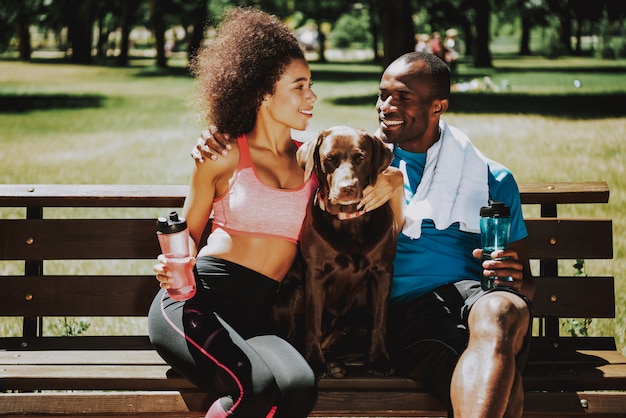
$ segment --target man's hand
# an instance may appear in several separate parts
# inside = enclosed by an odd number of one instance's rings
[[[363,192],[363,197],[359,205],[359,209],[363,208],[367,211],[373,210],[381,206],[390,200],[396,192],[403,189],[403,180],[402,173],[396,167],[389,167],[377,176],[376,184],[374,186],[368,185]]]
[[[216,126],[211,125],[208,130],[202,131],[200,136],[197,140],[197,142],[191,153],[192,158],[198,162],[203,163],[205,159],[216,160],[220,154],[221,155],[225,156],[231,148],[230,142],[231,138],[229,134],[222,134]]]
[[[494,251],[491,255],[492,259],[483,260],[482,264],[483,270],[483,275],[487,277],[496,277],[494,283],[498,286],[503,286],[515,288],[517,290],[521,290],[522,286],[522,281],[524,277],[524,267],[519,258],[518,252],[512,248]],[[472,253],[475,258],[482,259],[482,249],[475,249]],[[498,277],[511,277],[514,281],[503,280],[499,280]]]

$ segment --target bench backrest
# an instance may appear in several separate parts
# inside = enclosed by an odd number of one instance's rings
[[[62,337],[41,337],[41,317],[101,316],[122,317],[145,316],[151,301],[158,288],[150,267],[130,275],[120,264],[112,273],[96,273],[87,268],[56,274],[46,273],[46,264],[55,260],[149,260],[153,262],[160,251],[155,234],[155,218],[182,207],[188,186],[108,185],[0,185],[0,210],[7,213],[0,221],[0,267],[5,260],[22,260],[23,268],[1,276],[0,317],[24,317],[23,336],[0,338],[0,348],[12,349],[67,348],[145,348],[149,346],[146,336]],[[579,183],[533,183],[520,185],[523,205],[540,205],[541,217],[527,219],[530,244],[530,257],[541,264],[534,303],[536,315],[541,318],[540,333],[550,338],[558,338],[559,331],[558,318],[609,318],[615,316],[613,277],[559,277],[558,260],[609,259],[613,257],[611,219],[566,219],[557,217],[557,204],[608,203],[609,187],[603,182]],[[104,207],[104,214],[95,215],[88,211]],[[121,208],[115,216],[110,216],[107,211],[113,208]]]

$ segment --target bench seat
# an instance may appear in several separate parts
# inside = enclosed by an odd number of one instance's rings
[[[0,277],[6,283],[0,295],[0,317],[18,317],[23,319],[22,336],[0,336],[0,416],[75,417],[153,417],[202,418],[215,397],[174,374],[151,347],[146,335],[47,336],[42,333],[42,317],[144,317],[157,287],[150,270],[140,274],[83,272],[46,273],[49,260],[154,260],[159,251],[153,217],[74,215],[75,211],[112,208],[158,210],[160,214],[182,206],[187,186],[101,185],[0,185],[0,208],[19,208],[24,217],[12,215],[0,218],[0,261],[22,261],[23,275],[13,271]],[[610,195],[605,182],[532,183],[519,185],[523,204],[540,207],[539,217],[527,217],[531,259],[539,263],[535,298],[536,330],[532,340],[530,361],[524,376],[525,417],[626,417],[626,359],[618,350],[613,337],[563,337],[558,318],[611,318],[615,316],[614,277],[564,274],[558,269],[560,260],[613,258],[612,220],[558,217],[557,205],[606,204]],[[445,406],[412,380],[396,376],[380,378],[364,374],[359,364],[352,364],[345,379],[321,378],[319,400],[311,416],[324,417],[442,417],[446,415]]]

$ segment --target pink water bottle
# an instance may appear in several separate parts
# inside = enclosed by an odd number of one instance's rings
[[[173,211],[169,213],[169,218],[159,217],[157,221],[157,235],[161,248],[162,252],[167,258],[167,269],[173,274],[173,281],[167,291],[170,297],[175,300],[185,300],[189,299],[195,295],[196,291],[195,279],[189,253],[189,237],[186,220],[182,217],[179,217],[177,211]]]

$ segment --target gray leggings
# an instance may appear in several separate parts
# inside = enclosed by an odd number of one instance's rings
[[[273,286],[267,278],[241,266],[216,259],[203,257],[198,260],[196,277],[198,288],[196,296],[188,301],[182,302],[171,300],[165,291],[160,291],[155,298],[149,313],[149,333],[151,341],[159,353],[172,368],[198,386],[214,394],[225,416],[258,418],[266,417],[275,406],[274,417],[306,418],[317,400],[317,386],[315,376],[305,360],[296,349],[283,339],[266,331],[271,328],[265,315],[258,308],[264,305],[258,301],[274,296],[266,285]],[[233,298],[224,297],[226,293],[235,289],[239,290]],[[221,283],[227,284],[225,289],[217,289]]]

